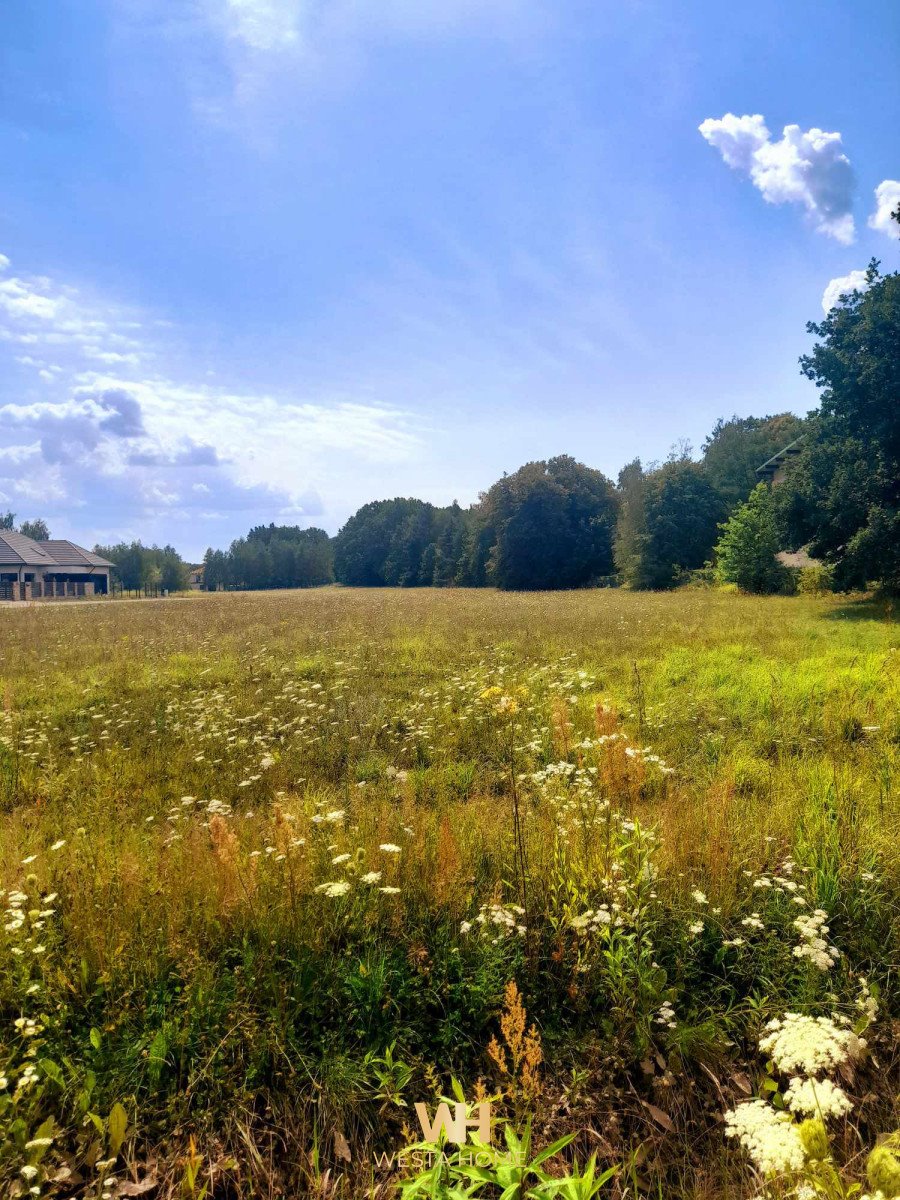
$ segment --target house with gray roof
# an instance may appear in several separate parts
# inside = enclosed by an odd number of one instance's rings
[[[57,539],[39,542],[15,531],[0,529],[0,599],[36,599],[103,594],[108,593],[111,562],[67,540]]]

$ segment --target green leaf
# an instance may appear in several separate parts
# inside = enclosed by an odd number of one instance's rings
[[[101,1047],[102,1041],[101,1033],[96,1027],[92,1027],[89,1035],[90,1043],[95,1050],[99,1051]]]
[[[545,1149],[535,1157],[529,1165],[533,1168],[539,1166],[548,1159],[554,1156],[573,1141],[576,1135],[575,1132],[562,1137]]]
[[[107,1122],[111,1157],[117,1156],[125,1139],[128,1123],[126,1110],[121,1103],[116,1102],[111,1109]]]
[[[49,1079],[61,1086],[64,1082],[61,1068],[52,1060],[45,1058],[39,1059],[39,1066],[43,1074]]]

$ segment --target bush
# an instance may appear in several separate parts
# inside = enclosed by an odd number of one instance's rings
[[[789,579],[788,571],[776,558],[779,542],[770,491],[765,484],[758,484],[747,501],[736,508],[727,522],[721,526],[722,535],[715,549],[718,579],[722,582],[735,584],[743,591],[759,594],[774,593],[786,590]]]
[[[825,563],[801,568],[795,572],[796,589],[799,594],[822,594],[833,591],[833,569]]]

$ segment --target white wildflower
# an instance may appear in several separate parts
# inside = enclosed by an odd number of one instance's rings
[[[831,1018],[810,1016],[788,1012],[783,1019],[775,1018],[767,1024],[768,1035],[760,1039],[760,1049],[772,1058],[779,1070],[785,1073],[801,1071],[807,1076],[814,1076],[858,1058],[865,1046],[864,1040],[857,1037],[851,1029],[839,1026]]]
[[[793,1112],[807,1116],[820,1116],[824,1119],[843,1116],[853,1108],[852,1103],[844,1090],[827,1079],[817,1080],[793,1077],[784,1097],[787,1107]]]
[[[760,1098],[741,1103],[736,1109],[725,1114],[726,1136],[737,1138],[759,1171],[765,1175],[800,1169],[804,1163],[805,1155],[797,1128],[786,1114],[779,1114]]]
[[[315,889],[316,893],[321,893],[329,897],[334,898],[340,897],[346,895],[349,891],[351,886],[349,882],[345,881],[334,881],[318,885]]]

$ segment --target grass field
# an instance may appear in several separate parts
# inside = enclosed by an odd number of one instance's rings
[[[900,638],[889,610],[839,598],[750,598],[707,591],[506,595],[484,591],[321,591],[200,596],[163,602],[8,610],[0,613],[0,879],[6,916],[0,935],[0,1179],[11,1195],[388,1195],[411,1168],[381,1167],[377,1158],[421,1137],[413,1106],[461,1087],[470,1101],[492,1096],[494,1117],[531,1130],[535,1149],[571,1132],[575,1140],[543,1165],[550,1175],[618,1166],[602,1195],[755,1196],[764,1191],[742,1136],[726,1138],[723,1116],[750,1095],[783,1106],[791,1078],[776,1050],[759,1051],[767,1022],[791,1012],[825,1018],[847,1038],[832,1066],[852,1108],[827,1120],[831,1147],[768,1185],[772,1195],[789,1195],[800,1177],[825,1196],[847,1196],[877,1138],[896,1128],[900,862]],[[501,1195],[495,1181],[472,1195]]]

